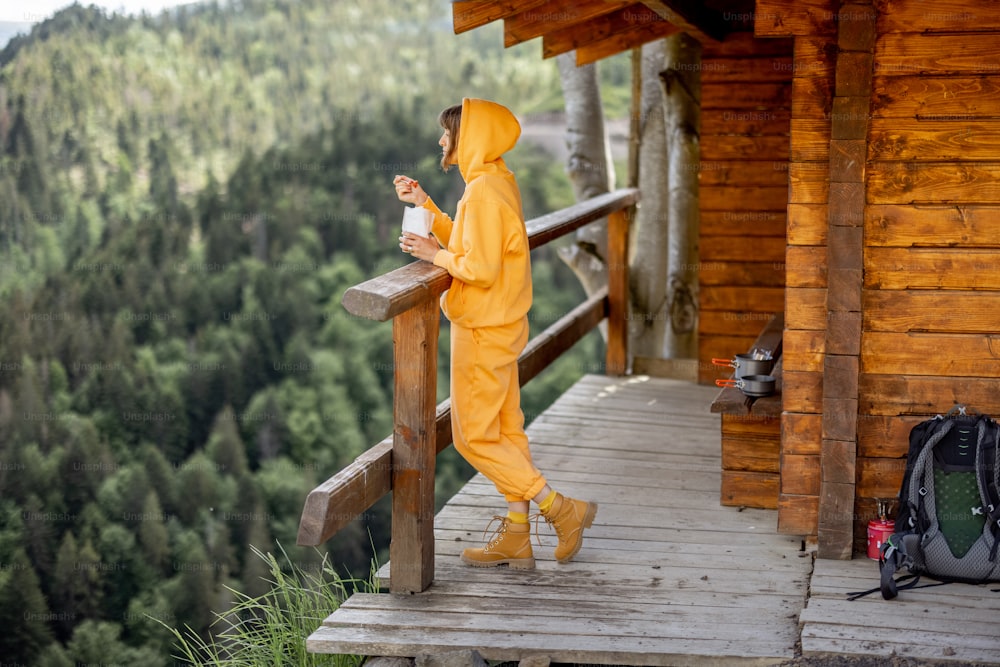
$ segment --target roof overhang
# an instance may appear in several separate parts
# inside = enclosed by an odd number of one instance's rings
[[[703,43],[713,43],[723,40],[729,32],[751,29],[755,0],[642,0],[526,0],[453,0],[453,23],[456,34],[499,20],[503,21],[505,46],[509,47],[538,37],[542,37],[543,57],[547,58],[575,50],[578,65],[587,64],[678,32],[685,32]]]

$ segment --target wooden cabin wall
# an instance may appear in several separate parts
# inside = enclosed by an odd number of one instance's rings
[[[712,365],[711,358],[732,358],[735,354],[748,351],[773,314],[784,311],[786,202],[788,193],[788,164],[792,63],[792,40],[759,40],[748,32],[731,34],[723,43],[704,46],[701,67],[702,104],[699,177],[700,200],[699,267],[699,382],[706,383],[731,374],[732,370]]]
[[[875,498],[895,498],[902,479],[909,429],[919,421],[962,402],[981,412],[1000,417],[1000,5],[994,0],[958,0],[932,3],[876,1],[878,14],[867,160],[864,267],[855,536],[855,551],[864,551],[866,520],[874,515]]]

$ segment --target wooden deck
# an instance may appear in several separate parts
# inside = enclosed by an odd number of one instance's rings
[[[457,558],[463,547],[482,544],[482,532],[492,516],[505,511],[502,500],[488,481],[477,475],[436,515],[436,580],[427,592],[407,597],[379,594],[354,595],[307,639],[310,652],[394,656],[412,656],[475,648],[486,660],[514,661],[533,655],[547,656],[555,663],[645,665],[808,664],[811,655],[897,656],[966,662],[1000,660],[1000,640],[990,619],[1000,608],[1000,594],[962,585],[903,592],[898,601],[884,602],[879,595],[847,603],[844,593],[877,585],[877,566],[870,561],[818,561],[814,577],[812,555],[803,551],[800,537],[777,534],[775,511],[720,506],[720,418],[708,411],[718,389],[665,379],[584,377],[529,427],[537,463],[558,490],[597,501],[601,508],[578,557],[564,566],[552,559],[555,537],[543,521],[539,529],[543,547],[535,545],[536,571],[465,568]],[[946,623],[938,632],[927,632],[936,618]],[[892,644],[904,636],[919,647]],[[878,628],[912,628],[911,632]]]

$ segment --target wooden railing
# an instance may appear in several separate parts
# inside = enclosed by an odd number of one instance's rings
[[[352,315],[379,321],[393,320],[394,370],[394,433],[311,492],[305,501],[297,541],[299,545],[320,545],[392,490],[392,517],[390,552],[390,590],[395,593],[423,592],[433,581],[435,455],[451,443],[450,400],[435,406],[439,324],[439,296],[451,285],[451,275],[428,262],[417,261],[348,289],[341,302]],[[530,341],[519,358],[519,381],[522,386],[607,317],[606,374],[624,375],[627,361],[627,254],[629,217],[640,196],[637,189],[623,189],[594,198],[526,222],[530,247],[534,249],[598,219],[608,216],[608,287],[588,299]]]

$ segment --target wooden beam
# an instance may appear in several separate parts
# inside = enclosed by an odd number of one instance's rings
[[[721,42],[730,31],[727,23],[719,13],[706,6],[704,2],[693,0],[642,0],[644,4],[655,12],[665,20],[670,22],[699,41],[704,42]]]
[[[618,211],[638,203],[640,196],[638,189],[626,188],[597,196],[572,205],[564,209],[535,218],[526,223],[530,248],[534,249],[594,221],[607,216],[614,211]]]
[[[518,360],[519,383],[523,385],[537,375],[596,326],[607,316],[608,308],[607,288],[602,288],[555,323],[529,341]]]
[[[658,21],[645,24],[616,33],[605,39],[581,46],[576,51],[576,66],[581,66],[598,61],[616,54],[671,35],[677,33],[680,29],[671,23],[664,21]]]
[[[639,187],[639,164],[641,141],[642,117],[642,49],[637,47],[631,50],[630,58],[631,64],[630,118],[629,136],[627,186],[633,188]]]
[[[756,0],[754,30],[757,37],[785,37],[795,35],[810,35],[833,34],[837,31],[835,20],[839,4],[838,0]]]
[[[819,508],[818,535],[819,541],[818,554],[820,558],[851,560],[853,548],[853,525],[855,484],[822,481]],[[825,440],[823,460],[834,455],[834,445]],[[838,445],[836,454],[841,454],[842,447]]]
[[[321,544],[354,520],[382,497],[391,491],[391,481],[392,441],[390,437],[364,452],[349,465],[312,490],[307,496],[300,519],[297,542],[301,546],[315,546]]]
[[[878,162],[868,165],[868,204],[939,204],[948,203],[958,205],[973,201],[994,204],[1000,201],[1000,162],[974,162],[970,163],[944,162],[937,163],[917,162]]]
[[[888,375],[863,373],[860,378],[862,400],[859,406],[860,413],[867,418],[872,415],[894,416],[899,415],[932,415],[945,412],[957,403],[973,405],[983,414],[1000,414],[1000,378],[969,377],[958,383],[953,376]]]
[[[783,495],[779,497],[778,508],[778,526],[777,530],[779,534],[804,535],[814,535],[818,521],[819,503],[819,497],[811,495]]]
[[[420,593],[430,587],[434,574],[434,497],[436,424],[435,420],[438,340],[440,316],[436,300],[430,300],[395,317],[393,321],[394,365],[394,417],[392,481],[392,510],[390,556],[390,591],[397,594]]]
[[[342,298],[342,304],[347,311],[353,315],[378,321],[385,321],[443,293],[451,285],[451,277],[446,270],[424,261],[416,261],[412,263],[349,288]]]
[[[625,7],[632,3],[632,0],[552,0],[543,6],[525,10],[504,20],[504,47],[510,47],[556,30],[560,30],[573,25],[584,24],[593,19]]]
[[[972,249],[977,247],[990,248],[1000,236],[1000,207],[994,205],[973,203],[964,203],[960,205],[947,205],[919,207],[891,205],[868,205],[865,212],[865,233],[866,241],[870,247],[883,246],[896,247],[941,246]]]
[[[600,16],[583,23],[574,23],[565,27],[548,32],[543,37],[543,57],[547,58],[620,35],[659,24],[671,25],[641,3],[635,3],[621,9]]]
[[[546,4],[547,0],[510,0],[506,1],[496,0],[460,0],[452,2],[453,24],[455,34],[459,34],[487,24],[496,20],[504,19],[526,10]]]
[[[870,118],[867,105],[872,93],[872,62],[875,39],[875,12],[871,4],[860,3],[840,6],[841,18],[837,23],[837,55],[834,73],[834,108],[851,109],[860,117],[833,116],[828,137],[829,201],[827,225],[828,319],[848,325],[826,328],[822,408],[821,485],[818,526],[820,558],[851,559],[854,543],[856,480],[856,459],[860,395],[860,347],[861,327],[857,325],[861,314],[864,258],[863,214],[865,205],[865,142]]]
[[[996,0],[936,0],[929,7],[926,3],[912,2],[888,1],[883,0],[878,3],[878,28],[879,34],[914,31],[914,26],[919,26],[919,30],[929,32],[973,33],[979,31],[993,31],[1000,30],[1000,13],[996,12],[997,7]]]
[[[623,209],[611,214],[608,218],[608,314],[606,360],[606,374],[610,376],[623,375],[627,372],[628,356],[628,308],[629,296],[628,261],[629,213]]]

